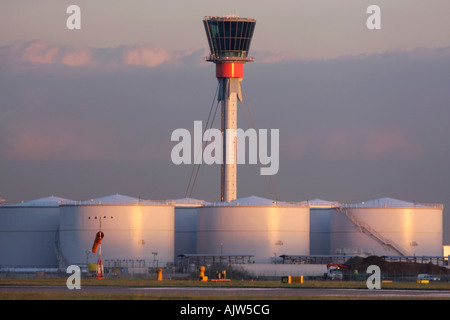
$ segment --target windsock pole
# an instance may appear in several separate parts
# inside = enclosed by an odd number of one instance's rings
[[[97,265],[97,278],[100,279],[104,279],[104,270],[102,261],[101,256],[101,246],[100,244],[99,251],[99,257]]]
[[[101,243],[104,237],[104,233],[101,230],[101,216],[100,219],[100,223],[99,230],[96,235],[92,249],[92,252],[95,253],[97,252],[97,247],[99,250],[99,258],[97,264],[97,269],[96,273],[98,279],[103,279],[104,277],[104,270],[102,261],[101,256]]]

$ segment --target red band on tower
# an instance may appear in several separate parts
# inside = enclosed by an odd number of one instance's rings
[[[244,70],[243,72],[243,67],[244,63],[240,62],[225,62],[221,63],[216,63],[216,77],[219,78],[243,78]]]

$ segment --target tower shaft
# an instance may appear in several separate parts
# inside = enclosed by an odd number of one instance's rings
[[[222,122],[221,126],[222,136],[222,153],[221,182],[221,201],[229,202],[237,198],[237,138],[236,134],[237,130],[237,106],[238,100],[242,102],[242,98],[240,85],[242,78],[219,77],[219,91],[218,100],[222,102]]]

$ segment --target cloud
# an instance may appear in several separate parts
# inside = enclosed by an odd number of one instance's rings
[[[39,42],[33,42],[26,45],[15,44],[11,53],[15,55],[16,59],[24,62],[28,62],[32,64],[49,64],[57,62],[59,52],[59,48],[55,46],[51,46],[45,43]]]
[[[84,66],[106,68],[113,68],[131,66],[141,66],[151,68],[159,66],[166,63],[178,63],[191,55],[198,55],[200,51],[172,52],[164,48],[153,45],[125,45],[112,48],[94,48],[85,46],[71,45],[57,45],[43,41],[31,41],[27,42],[16,42],[7,46],[0,47],[0,66],[14,70],[21,69],[26,69],[48,65],[67,66],[71,67],[78,66]]]
[[[173,56],[168,50],[161,48],[150,46],[142,46],[124,47],[124,53],[122,57],[122,62],[124,65],[135,66],[139,66],[154,67],[162,64],[169,61],[173,60]]]
[[[213,82],[215,76],[196,67],[200,62],[204,64],[205,50],[173,51],[151,45],[126,45],[113,48],[93,48],[82,46],[62,46],[40,41],[14,43],[0,48],[0,72],[4,75],[2,85],[2,111],[0,115],[0,156],[10,161],[122,161],[126,162],[141,161],[170,162],[170,134],[161,134],[163,127],[190,126],[186,111],[198,107],[198,97],[209,96],[204,89],[206,83]],[[292,160],[310,158],[328,161],[355,160],[368,163],[395,160],[421,160],[433,153],[436,136],[429,137],[438,126],[426,125],[429,130],[417,131],[423,124],[422,119],[438,121],[447,117],[434,115],[446,114],[447,89],[439,89],[447,83],[445,69],[435,67],[436,57],[444,57],[439,66],[450,56],[450,48],[425,49],[421,48],[408,52],[394,52],[369,57],[355,56],[344,61],[340,59],[313,61],[300,60],[288,53],[255,52],[255,61],[261,65],[253,74],[255,80],[245,87],[255,91],[246,93],[258,106],[258,115],[271,114],[271,123],[280,123],[280,157]],[[56,70],[69,70],[63,74],[59,72],[43,77],[41,70],[10,76],[5,68],[38,68],[42,66],[55,66]],[[151,69],[165,65],[175,66],[168,72],[155,73]],[[117,70],[113,77],[105,77],[101,70]],[[71,72],[80,66],[88,76]],[[425,63],[411,64],[409,59],[423,59]],[[393,63],[385,64],[383,58]],[[433,70],[445,70],[437,74]],[[276,102],[279,108],[272,108]],[[371,125],[365,128],[362,123]]]
[[[33,162],[90,162],[105,161],[109,162],[126,161],[130,162],[155,161],[170,161],[170,149],[169,138],[163,136],[156,139],[150,139],[146,141],[142,141],[125,136],[121,133],[120,129],[96,118],[83,117],[77,118],[66,115],[41,115],[31,112],[26,112],[19,117],[11,118],[7,121],[1,121],[0,138],[0,157],[10,161]]]
[[[29,67],[39,65],[46,65],[57,64],[71,66],[87,66],[93,63],[91,49],[80,46],[58,46],[47,42],[39,41],[31,41],[29,42],[16,42],[11,45],[0,47],[0,62],[3,67],[16,67],[20,65]]]
[[[124,45],[112,48],[95,48],[78,45],[58,45],[46,41],[35,40],[26,42],[18,41],[12,44],[0,47],[0,67],[15,70],[25,70],[42,66],[94,67],[108,69],[131,66],[139,66],[149,68],[154,68],[166,64],[174,65],[191,64],[200,65],[209,52],[205,49],[180,51],[171,51],[162,47],[150,44]],[[370,57],[374,59],[382,59],[388,57],[397,57],[415,59],[433,59],[450,57],[450,47],[442,48],[419,48],[409,51],[389,51],[379,54],[372,54],[344,55],[334,60],[362,60]],[[274,52],[267,50],[259,50],[251,53],[257,63],[264,64],[274,64],[288,62],[305,61],[288,51]]]
[[[377,59],[384,59],[389,58],[402,59],[425,60],[429,60],[443,58],[450,58],[450,46],[448,47],[418,47],[408,51],[397,49],[399,50],[391,50],[380,53],[368,54],[369,53],[353,54],[345,54],[340,56],[335,60],[364,60],[368,58]]]
[[[423,157],[426,153],[426,148],[423,143],[404,130],[403,131],[391,128],[378,128],[374,127],[366,128],[348,125],[344,128],[332,129],[327,129],[315,134],[310,131],[299,130],[296,132],[287,133],[285,139],[280,141],[281,146],[280,151],[284,156],[296,160],[311,156],[318,159],[335,161],[336,160],[353,160],[375,162],[395,159],[402,160],[413,160]]]
[[[86,48],[73,46],[68,48],[67,49],[64,53],[61,59],[61,63],[68,66],[87,66],[91,64],[92,64],[92,54],[90,50]]]
[[[360,155],[363,160],[380,160],[392,157],[399,157],[400,159],[407,160],[415,159],[425,154],[426,150],[425,146],[420,141],[416,141],[405,134],[401,134],[390,131],[373,131],[366,136],[361,147],[361,151]]]
[[[171,51],[165,48],[159,46],[148,44],[124,45],[113,48],[95,48],[77,45],[58,45],[45,41],[33,40],[35,41],[22,42],[18,41],[10,45],[0,47],[0,67],[16,70],[27,70],[42,66],[94,67],[106,69],[111,69],[130,66],[134,67],[138,66],[152,68],[160,66],[164,64],[179,65],[186,64],[191,65],[193,64],[198,65],[204,62],[208,54],[207,49],[179,51]],[[289,61],[294,61],[298,57],[287,51],[276,53],[268,51],[256,51],[254,54],[256,61],[263,64],[271,64]]]
[[[99,123],[90,123],[87,119],[83,120],[83,126],[77,121],[66,116],[46,115],[29,114],[9,122],[3,121],[1,132],[2,134],[2,148],[1,153],[4,158],[11,161],[77,161],[85,159],[96,160],[118,156],[111,153],[112,147],[109,137],[115,137],[114,131],[110,128],[103,126]],[[95,135],[91,135],[87,132],[92,132],[90,129],[95,126],[97,130]]]

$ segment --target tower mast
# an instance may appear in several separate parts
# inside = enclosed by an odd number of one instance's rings
[[[254,19],[242,18],[234,16],[219,17],[215,16],[206,16],[203,21],[210,49],[210,55],[206,61],[214,62],[216,66],[216,77],[219,82],[219,88],[218,99],[222,104],[222,119],[221,123],[222,139],[221,192],[221,201],[229,202],[237,198],[237,106],[238,100],[242,102],[241,86],[241,82],[243,78],[243,64],[254,60],[248,54],[256,22]]]

